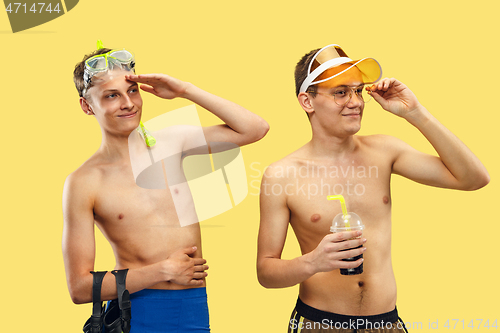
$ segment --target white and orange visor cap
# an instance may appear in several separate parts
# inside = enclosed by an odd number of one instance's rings
[[[374,58],[364,58],[360,60],[351,60],[338,44],[332,44],[322,48],[315,54],[308,67],[307,76],[300,88],[300,92],[306,92],[309,86],[319,84],[328,81],[356,67],[361,74],[362,80],[364,84],[371,84],[376,82],[382,77],[382,70],[380,65]],[[328,70],[338,66],[340,71],[328,71]],[[323,75],[327,71],[330,75]],[[340,66],[346,64],[348,66]]]

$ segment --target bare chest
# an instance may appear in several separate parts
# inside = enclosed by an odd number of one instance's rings
[[[375,159],[366,160],[354,160],[342,163],[321,164],[317,163],[303,166],[301,173],[297,173],[296,177],[287,177],[287,202],[290,212],[290,223],[300,238],[314,239],[313,243],[320,240],[326,234],[330,232],[331,223],[334,217],[341,212],[340,202],[327,200],[327,195],[344,195],[348,211],[354,212],[360,216],[366,226],[379,224],[383,221],[390,222],[391,202],[390,186],[391,166],[383,161]]]
[[[167,189],[145,189],[138,186],[135,182],[130,169],[126,169],[107,173],[101,180],[98,193],[94,205],[94,213],[96,221],[102,225],[105,229],[116,226],[130,227],[149,226],[157,224],[174,223],[177,221],[170,191]]]

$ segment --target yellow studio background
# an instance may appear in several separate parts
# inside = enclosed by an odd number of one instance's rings
[[[125,47],[135,53],[138,73],[162,72],[187,81],[242,105],[266,119],[272,128],[261,142],[242,148],[248,175],[249,196],[232,210],[202,223],[204,255],[210,265],[208,287],[212,331],[216,333],[284,332],[298,293],[298,287],[269,291],[257,283],[255,264],[259,217],[257,189],[265,167],[300,147],[311,138],[309,124],[294,95],[293,71],[295,63],[308,51],[332,43],[340,44],[351,58],[373,57],[381,63],[385,76],[398,78],[413,90],[423,105],[470,147],[486,166],[491,176],[491,184],[477,192],[463,192],[426,187],[394,175],[392,185],[393,213],[393,261],[398,287],[398,309],[405,322],[423,324],[412,332],[444,330],[445,320],[460,320],[454,331],[473,330],[468,326],[473,318],[474,331],[487,331],[477,319],[500,325],[498,274],[498,239],[500,234],[498,204],[500,162],[498,145],[500,116],[497,79],[500,75],[496,60],[500,51],[497,43],[499,2],[494,0],[462,1],[362,1],[341,3],[332,1],[299,2],[295,1],[113,1],[81,0],[71,12],[40,26],[15,34],[11,32],[6,12],[0,13],[1,69],[0,91],[2,120],[2,225],[1,240],[2,332],[79,332],[91,312],[91,305],[73,305],[67,290],[61,250],[62,219],[61,200],[64,179],[100,147],[100,132],[97,122],[80,110],[77,93],[72,82],[73,67],[87,53],[94,49],[98,38],[108,47]],[[426,139],[407,122],[382,110],[375,102],[366,106],[361,135],[381,133],[399,137],[421,151],[435,153]],[[191,103],[184,100],[165,101],[144,93],[144,121]],[[112,250],[98,230],[96,270],[111,270],[114,265]],[[291,231],[282,257],[290,259],[301,253]],[[199,107],[202,125],[219,123],[214,116]]]

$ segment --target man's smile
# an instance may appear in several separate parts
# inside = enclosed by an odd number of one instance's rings
[[[357,118],[360,117],[361,113],[362,112],[354,112],[352,113],[346,114],[342,114],[342,116],[347,117]]]
[[[139,111],[135,111],[135,112],[128,113],[123,115],[119,115],[118,117],[127,118],[131,118],[135,116],[138,112]]]

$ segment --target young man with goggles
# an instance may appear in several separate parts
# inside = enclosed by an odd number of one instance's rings
[[[224,99],[211,94],[191,84],[163,74],[134,75],[135,64],[133,55],[125,50],[118,51],[100,48],[75,66],[74,81],[80,97],[80,105],[85,114],[94,116],[101,128],[102,142],[98,151],[66,179],[63,196],[64,227],[63,234],[63,250],[68,286],[72,300],[77,304],[91,302],[95,251],[94,222],[110,243],[116,258],[116,269],[128,268],[126,286],[131,295],[132,309],[131,332],[209,332],[209,325],[205,278],[208,267],[202,256],[200,226],[196,222],[182,227],[172,197],[183,193],[172,193],[167,189],[154,190],[137,187],[132,170],[128,142],[129,137],[140,124],[143,102],[138,87],[163,99],[185,98],[201,106],[219,118],[224,124],[201,128],[207,142],[225,142],[241,146],[260,140],[268,130],[268,125],[263,119],[242,107]],[[193,139],[189,130],[168,134],[170,147],[190,146]],[[102,284],[102,300],[116,299],[117,293],[114,277],[107,273]],[[178,158],[171,165],[182,166],[182,160],[185,156],[179,154],[171,158]]]
[[[296,92],[299,103],[308,116],[312,130],[312,139],[296,151],[269,166],[264,174],[261,185],[261,215],[258,246],[257,270],[260,283],[267,288],[282,288],[300,284],[299,297],[288,324],[288,332],[402,332],[406,330],[396,311],[396,284],[391,261],[391,201],[390,186],[391,174],[397,174],[426,185],[463,190],[476,190],[490,182],[487,170],[474,154],[419,103],[415,95],[402,83],[394,78],[381,80],[381,67],[372,57],[354,61],[337,45],[330,45],[324,48],[311,51],[300,60],[295,68]],[[406,120],[422,132],[436,150],[438,157],[419,152],[397,138],[385,135],[357,136],[366,104],[370,99],[374,99],[383,109]],[[327,195],[344,195],[349,210],[360,216],[365,226],[364,231],[329,232],[333,218],[341,212],[341,207],[327,200]],[[302,252],[302,256],[285,261],[281,257],[289,223],[293,228]],[[339,270],[357,267],[364,264],[364,273],[357,275],[341,275]],[[364,257],[352,262],[343,260],[361,255]]]

